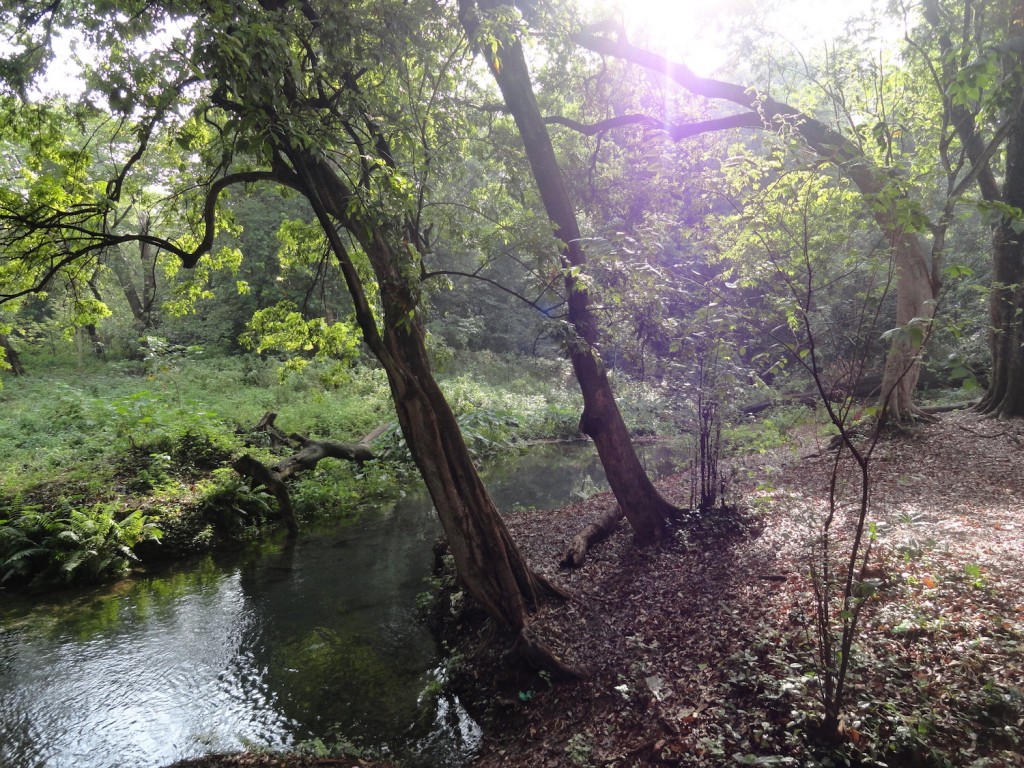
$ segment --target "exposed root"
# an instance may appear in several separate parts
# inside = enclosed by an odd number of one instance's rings
[[[533,571],[533,577],[541,588],[546,596],[562,601],[574,599],[574,595],[566,589],[555,584],[545,577]]]
[[[525,626],[518,634],[508,654],[520,659],[529,666],[539,671],[549,673],[554,680],[565,681],[577,681],[587,679],[593,674],[588,669],[570,667],[563,662]]]

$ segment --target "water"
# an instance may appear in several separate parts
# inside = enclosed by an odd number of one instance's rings
[[[433,564],[432,545],[441,529],[424,493],[411,493],[388,509],[368,512],[355,522],[305,531],[297,542],[270,541],[232,559],[209,559],[102,589],[28,602],[5,596],[0,613],[0,768],[150,768],[188,757],[252,747],[287,748],[317,740],[329,745],[344,741],[393,753],[416,752],[437,765],[455,765],[473,752],[481,733],[452,695],[424,696],[443,664],[434,640],[415,616],[415,601]],[[495,465],[485,475],[497,506],[558,506],[604,486],[603,473],[590,445],[539,446],[523,456]],[[649,468],[655,475],[672,469],[671,450],[647,446]]]

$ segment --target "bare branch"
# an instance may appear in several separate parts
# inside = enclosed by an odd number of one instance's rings
[[[583,123],[563,116],[549,116],[544,118],[544,123],[562,125],[587,136],[594,136],[616,128],[636,125],[663,132],[671,139],[676,141],[710,132],[739,128],[751,128],[762,129],[766,127],[764,121],[757,113],[750,112],[730,115],[720,118],[690,123],[673,124],[642,114],[632,114],[618,116],[590,124]]]

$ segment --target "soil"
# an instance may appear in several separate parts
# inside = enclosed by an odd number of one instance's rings
[[[1024,766],[1024,423],[988,421],[970,413],[953,413],[908,432],[884,437],[871,456],[870,556],[866,571],[857,575],[870,593],[861,610],[839,730],[822,739],[820,659],[809,542],[817,539],[828,513],[831,470],[837,454],[827,448],[828,437],[804,436],[802,452],[780,449],[732,463],[732,494],[740,505],[690,517],[661,548],[637,551],[625,523],[574,571],[559,570],[560,548],[613,501],[607,493],[558,510],[516,511],[507,523],[536,568],[573,594],[569,601],[544,607],[534,618],[530,628],[567,663],[590,674],[585,681],[562,685],[512,665],[484,626],[465,624],[459,645],[456,681],[464,704],[483,725],[485,736],[472,768],[568,766],[883,765],[898,766]],[[827,561],[840,575],[857,526],[857,467],[846,460],[838,471],[837,505]],[[676,476],[660,484],[665,494],[682,507],[689,503],[688,479]],[[253,765],[192,761],[189,766]],[[833,632],[842,615],[832,601]]]

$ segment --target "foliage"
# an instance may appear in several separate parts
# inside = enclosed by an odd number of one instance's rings
[[[132,548],[141,542],[159,538],[161,534],[150,517],[137,510],[119,518],[115,517],[116,505],[99,503],[86,507],[67,507],[46,512],[30,506],[21,506],[6,520],[0,520],[0,583],[27,584],[34,586],[48,586],[83,582],[92,583],[125,575],[136,558]]]
[[[329,323],[322,317],[307,318],[302,315],[291,302],[282,302],[276,305],[255,311],[242,340],[243,346],[261,353],[271,350],[289,353],[286,365],[300,370],[307,362],[306,356],[312,356],[318,359],[352,360],[357,356],[360,340],[359,332],[352,322]]]
[[[280,376],[281,364],[254,356],[234,357],[194,352],[153,340],[146,349],[161,351],[149,362],[87,360],[80,366],[73,354],[50,359],[29,353],[33,376],[14,379],[0,394],[0,426],[10,438],[0,445],[0,503],[14,510],[28,503],[47,513],[68,504],[88,510],[95,504],[144,509],[149,520],[165,532],[161,546],[146,545],[145,556],[163,557],[206,550],[220,542],[254,537],[266,522],[276,519],[276,503],[262,490],[253,490],[226,465],[241,449],[242,435],[269,409],[286,415],[289,429],[315,437],[355,441],[384,424],[394,423],[386,380],[380,370],[366,366],[314,361],[302,371]],[[446,386],[474,451],[481,459],[512,450],[522,441],[575,436],[579,413],[578,396],[563,362],[462,352]],[[385,458],[358,467],[345,462],[323,461],[316,471],[298,476],[292,484],[292,501],[301,519],[356,515],[369,499],[394,498],[413,469],[400,450],[400,436],[392,427],[373,446]],[[246,449],[271,465],[282,458],[252,447]]]
[[[197,510],[203,520],[225,539],[242,540],[254,537],[263,521],[275,515],[276,505],[273,496],[262,489],[254,490],[235,472],[229,468],[223,467],[214,470],[209,481],[202,482],[197,488],[199,495]]]

